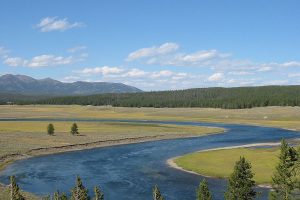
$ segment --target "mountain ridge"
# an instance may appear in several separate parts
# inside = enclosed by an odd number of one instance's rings
[[[138,88],[121,83],[101,82],[90,82],[78,81],[71,83],[67,83],[56,80],[51,78],[37,79],[24,75],[20,75],[6,74],[1,76],[0,77],[0,93],[4,94],[11,94],[34,95],[59,96],[64,95],[68,96],[71,95],[87,95],[109,93],[130,93],[143,92]]]

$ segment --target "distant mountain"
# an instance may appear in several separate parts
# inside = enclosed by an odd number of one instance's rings
[[[22,75],[14,75],[8,74],[6,75],[0,76],[0,94],[8,94],[31,95],[53,96],[80,95],[102,94],[105,93],[130,93],[143,92],[140,89],[120,83],[98,82],[86,82],[80,81],[72,83],[66,83],[51,79],[51,78],[42,79],[38,80],[28,76]]]

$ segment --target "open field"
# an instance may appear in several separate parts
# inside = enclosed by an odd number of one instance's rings
[[[270,184],[272,180],[272,176],[276,166],[278,162],[278,156],[280,152],[278,147],[274,147],[270,148],[237,148],[216,150],[197,152],[185,155],[177,158],[172,161],[179,167],[185,170],[191,171],[206,176],[222,178],[227,178],[232,173],[235,162],[241,157],[239,156],[244,156],[247,160],[251,162],[253,171],[255,174],[254,178],[257,184]]]
[[[109,107],[104,106],[100,107],[90,106],[68,106],[32,105],[30,106],[0,106],[0,118],[81,118],[114,119],[127,119],[150,120],[162,120],[185,121],[199,121],[210,122],[233,123],[253,124],[267,126],[279,127],[283,128],[300,130],[300,107],[264,107],[248,109],[237,109],[231,110],[207,108],[121,108]]]

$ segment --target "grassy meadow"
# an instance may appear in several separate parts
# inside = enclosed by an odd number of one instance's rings
[[[4,105],[6,106],[0,106],[0,118],[75,118],[98,119],[127,119],[150,120],[162,120],[185,121],[199,121],[210,122],[233,123],[254,124],[258,125],[278,127],[290,129],[300,130],[300,107],[265,107],[246,109],[231,109],[197,108],[128,108],[104,106],[58,106],[50,105],[10,106]]]
[[[235,162],[241,157],[239,156],[244,156],[247,160],[251,162],[253,170],[255,174],[254,179],[259,184],[266,184],[271,183],[271,178],[278,160],[279,150],[278,148],[238,148],[234,149],[214,150],[212,151],[198,152],[185,155],[174,160],[174,161],[178,166],[190,171],[193,171],[202,175],[222,178],[227,177],[232,173]]]

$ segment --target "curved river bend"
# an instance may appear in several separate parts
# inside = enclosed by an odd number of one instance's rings
[[[134,199],[143,200],[152,198],[152,185],[158,184],[166,200],[193,200],[196,198],[195,191],[202,177],[197,175],[183,172],[169,167],[166,163],[166,159],[195,151],[213,148],[247,144],[251,143],[270,142],[278,141],[282,138],[294,138],[299,137],[299,132],[292,131],[276,128],[242,125],[230,125],[210,123],[174,122],[161,122],[153,121],[152,122],[138,121],[145,123],[162,123],[182,125],[208,126],[221,127],[229,130],[225,133],[194,138],[166,140],[99,148],[42,156],[18,161],[9,166],[0,173],[0,181],[7,184],[9,175],[16,175],[18,182],[22,189],[39,195],[43,195],[53,193],[58,189],[62,192],[67,192],[73,187],[76,175],[80,175],[84,183],[92,194],[94,185],[100,185],[104,192],[106,200],[130,200]],[[208,182],[215,199],[223,199],[223,195],[226,188],[226,181],[222,179],[209,178]],[[267,199],[267,189],[260,189],[262,193],[261,199]],[[105,121],[103,120],[92,120],[95,121]]]

